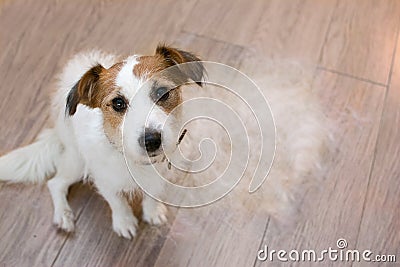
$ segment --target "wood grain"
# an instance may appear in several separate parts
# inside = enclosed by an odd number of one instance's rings
[[[317,71],[316,78],[313,88],[317,93],[323,104],[325,114],[338,126],[333,132],[336,149],[326,164],[328,172],[324,180],[314,192],[310,192],[304,201],[302,209],[304,217],[297,222],[295,229],[281,229],[278,225],[271,223],[268,228],[262,244],[267,246],[271,249],[285,249],[289,251],[294,248],[299,250],[306,249],[312,249],[319,251],[331,247],[336,249],[336,241],[340,238],[345,238],[352,249],[356,246],[362,211],[367,190],[369,173],[371,168],[379,126],[380,116],[383,106],[385,88],[348,78],[324,71]],[[309,263],[299,262],[292,265],[299,266],[308,266]],[[323,266],[331,266],[333,262],[325,261]],[[342,261],[339,266],[351,266]],[[262,262],[258,262],[257,266],[263,266]]]
[[[186,32],[181,32],[176,38],[172,44],[176,46],[186,50],[191,51],[199,56],[202,60],[209,61],[213,61],[229,65],[229,66],[238,67],[241,63],[244,49],[240,46],[235,45],[221,41],[205,38],[199,35]]]
[[[227,2],[219,1],[206,0],[204,1],[198,1],[190,13],[183,30],[185,31],[231,43],[239,45],[243,45],[247,43],[251,40],[260,18],[267,5],[267,2],[259,0],[254,1],[249,6],[248,1],[242,0],[235,0]]]
[[[244,46],[260,51],[262,55],[272,58],[290,58],[303,61],[310,63],[317,63],[319,55],[323,45],[325,36],[329,26],[336,0],[319,1],[317,0],[308,0],[282,1],[279,0],[275,1],[267,1],[268,5],[264,10],[257,26],[252,32],[253,34]]]
[[[395,0],[380,1],[378,5],[375,0],[357,0],[353,1],[339,0],[334,12],[321,54],[320,64],[327,68],[332,69],[355,76],[367,79],[384,84],[388,83],[389,72],[395,46],[400,16],[400,2]],[[373,17],[374,23],[370,22]]]
[[[225,198],[209,206],[195,209],[181,209],[170,232],[169,237],[164,246],[157,261],[156,266],[197,266],[200,264],[203,266],[252,266],[254,259],[251,255],[255,255],[267,221],[267,216],[256,211],[250,208],[247,209],[242,206],[234,205],[235,201],[229,198]]]
[[[400,49],[398,46],[392,77],[392,81],[387,95],[381,123],[373,169],[369,183],[368,192],[358,238],[357,246],[360,250],[369,249],[375,254],[390,254],[398,256],[400,252],[400,235],[398,230],[400,226],[400,220],[398,211],[400,207],[400,198],[399,194],[400,184],[399,178],[400,174],[399,162],[400,158],[400,146],[398,141],[400,137],[399,124],[400,126]],[[375,266],[396,266],[399,264],[393,263],[375,263]],[[355,266],[363,266],[359,264]]]
[[[51,266],[59,251],[63,245],[67,240],[73,240],[74,236],[58,232],[56,228],[52,224],[52,212],[53,208],[50,196],[46,186],[38,186],[4,185],[0,192],[0,232],[1,236],[0,249],[2,252],[0,256],[0,263],[4,266]],[[78,218],[86,203],[90,192],[87,186],[77,185],[72,188],[69,198],[71,206],[75,214]]]
[[[253,1],[250,5],[248,1],[238,0],[228,2],[207,0],[198,2],[191,13],[190,17],[183,30],[257,50],[265,56],[272,57],[284,57],[295,58],[317,63],[319,55],[333,10],[336,1],[321,1],[309,0],[283,1],[279,0],[265,1]]]
[[[142,222],[139,225],[138,231],[134,241],[121,238],[114,233],[111,226],[111,213],[107,204],[100,196],[95,195],[88,203],[77,223],[76,238],[68,240],[55,261],[54,266],[153,266],[157,258],[159,252],[167,236],[169,229],[169,224],[160,227],[150,226]],[[168,217],[170,222],[174,220],[176,210],[170,207]]]

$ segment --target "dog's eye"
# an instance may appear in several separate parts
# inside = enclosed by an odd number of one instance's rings
[[[127,105],[124,99],[120,97],[117,97],[112,100],[112,105],[113,109],[117,112],[122,112],[126,110],[127,106]]]
[[[155,99],[158,101],[164,102],[165,101],[169,98],[170,94],[168,88],[164,87],[160,87],[156,89],[155,94]]]

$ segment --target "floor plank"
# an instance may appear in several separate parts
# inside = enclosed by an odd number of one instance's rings
[[[369,249],[375,254],[390,254],[398,256],[400,252],[400,235],[398,230],[400,226],[400,220],[398,212],[400,205],[400,197],[398,193],[400,189],[400,184],[399,180],[400,172],[398,165],[400,157],[400,146],[398,141],[400,136],[399,126],[400,122],[400,49],[398,46],[392,75],[392,79],[386,99],[377,146],[374,165],[369,184],[367,198],[361,224],[357,246],[360,250]],[[375,266],[398,266],[394,263],[390,264],[381,264],[375,263]]]
[[[197,34],[187,33],[189,32],[182,31],[176,38],[172,44],[188,51],[191,51],[200,57],[203,61],[214,61],[220,63],[226,64],[230,66],[238,66],[242,60],[243,54],[244,49],[240,46],[235,45],[221,41],[203,37]]]
[[[362,211],[367,190],[368,178],[372,162],[379,126],[380,116],[383,106],[385,88],[324,71],[317,71],[316,78],[313,88],[317,93],[322,102],[325,114],[334,121],[337,127],[333,132],[337,149],[328,160],[329,164],[327,168],[328,173],[316,192],[310,193],[305,200],[302,208],[303,218],[296,222],[296,229],[281,229],[278,225],[270,223],[261,246],[267,245],[269,249],[285,249],[289,251],[294,248],[298,250],[307,249],[314,249],[318,251],[331,247],[336,249],[336,241],[340,238],[346,238],[350,248],[356,247],[357,237]],[[308,266],[310,263],[298,262],[293,266]],[[330,266],[334,263],[326,261],[323,266]],[[279,262],[275,261],[271,266],[279,266]],[[349,266],[351,265],[341,262],[339,266]],[[258,261],[256,266],[263,266],[262,262]]]
[[[373,0],[359,0],[353,1],[339,0],[334,12],[327,36],[321,53],[320,64],[328,69],[332,69],[358,77],[367,79],[384,84],[387,84],[392,59],[400,20],[400,2],[395,0],[388,0],[377,2]]]
[[[275,1],[268,1],[268,7],[264,9],[256,29],[252,31],[253,34],[245,45],[248,48],[255,49],[265,56],[271,58],[290,58],[310,63],[317,63],[319,56],[334,8],[336,0],[321,1],[315,0],[310,0],[282,1],[279,0]]]
[[[258,212],[252,208],[247,209],[234,205],[234,200],[225,198],[209,206],[193,209],[181,209],[169,234],[169,237],[164,245],[157,261],[156,266],[199,266],[199,264],[206,266],[252,266],[254,259],[251,255],[255,255],[258,246],[267,221],[267,216]]]
[[[245,44],[251,39],[262,13],[266,6],[266,2],[259,0],[254,1],[249,5],[247,1],[241,0],[235,0],[228,3],[221,1],[204,0],[206,1],[198,1],[190,13],[184,27],[185,31],[227,42],[239,45]]]
[[[69,236],[63,233],[59,233],[56,228],[52,224],[52,213],[53,209],[50,195],[46,186],[30,185],[25,186],[17,185],[4,185],[0,193],[0,233],[2,237],[0,243],[0,249],[2,252],[0,256],[0,262],[2,266],[51,266],[60,249],[67,240],[75,239],[73,235]],[[69,197],[71,206],[75,213],[78,218],[87,201],[87,197],[89,191],[87,186],[78,185],[71,188],[71,193]]]
[[[310,0],[282,1],[278,0],[266,1],[254,1],[250,3],[243,0],[235,0],[228,3],[221,1],[215,4],[215,1],[208,0],[206,1],[199,1],[193,9],[185,26],[185,31],[191,32],[242,46],[259,51],[263,55],[269,57],[283,57],[296,58],[312,62],[317,62],[332,13],[336,0],[320,1]]]
[[[153,266],[157,258],[159,251],[167,236],[169,229],[169,224],[159,227],[150,226],[142,222],[139,225],[138,231],[134,241],[125,239],[120,237],[113,232],[111,225],[111,213],[107,204],[99,195],[95,195],[89,202],[77,223],[76,238],[68,240],[61,251],[56,260],[54,266]],[[168,215],[169,221],[173,221],[176,211],[170,207],[170,212]]]

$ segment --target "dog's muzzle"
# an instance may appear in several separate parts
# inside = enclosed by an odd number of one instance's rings
[[[149,156],[153,157],[157,155],[156,151],[160,149],[162,140],[161,137],[161,133],[158,131],[151,129],[145,129],[145,130],[144,134],[140,136],[139,140],[138,140],[141,147],[146,150]]]

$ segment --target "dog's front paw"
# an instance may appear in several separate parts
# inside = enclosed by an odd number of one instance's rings
[[[161,203],[159,203],[153,208],[146,208],[146,206],[143,207],[143,220],[148,223],[154,225],[158,225],[163,224],[168,221],[167,220],[166,213],[167,213],[167,209],[165,205]]]
[[[57,227],[66,232],[73,232],[74,230],[74,215],[71,209],[65,209],[61,211],[55,211],[54,216],[54,223]]]
[[[118,235],[128,239],[134,238],[136,234],[136,230],[138,223],[137,219],[132,215],[130,216],[113,216],[113,229]]]

